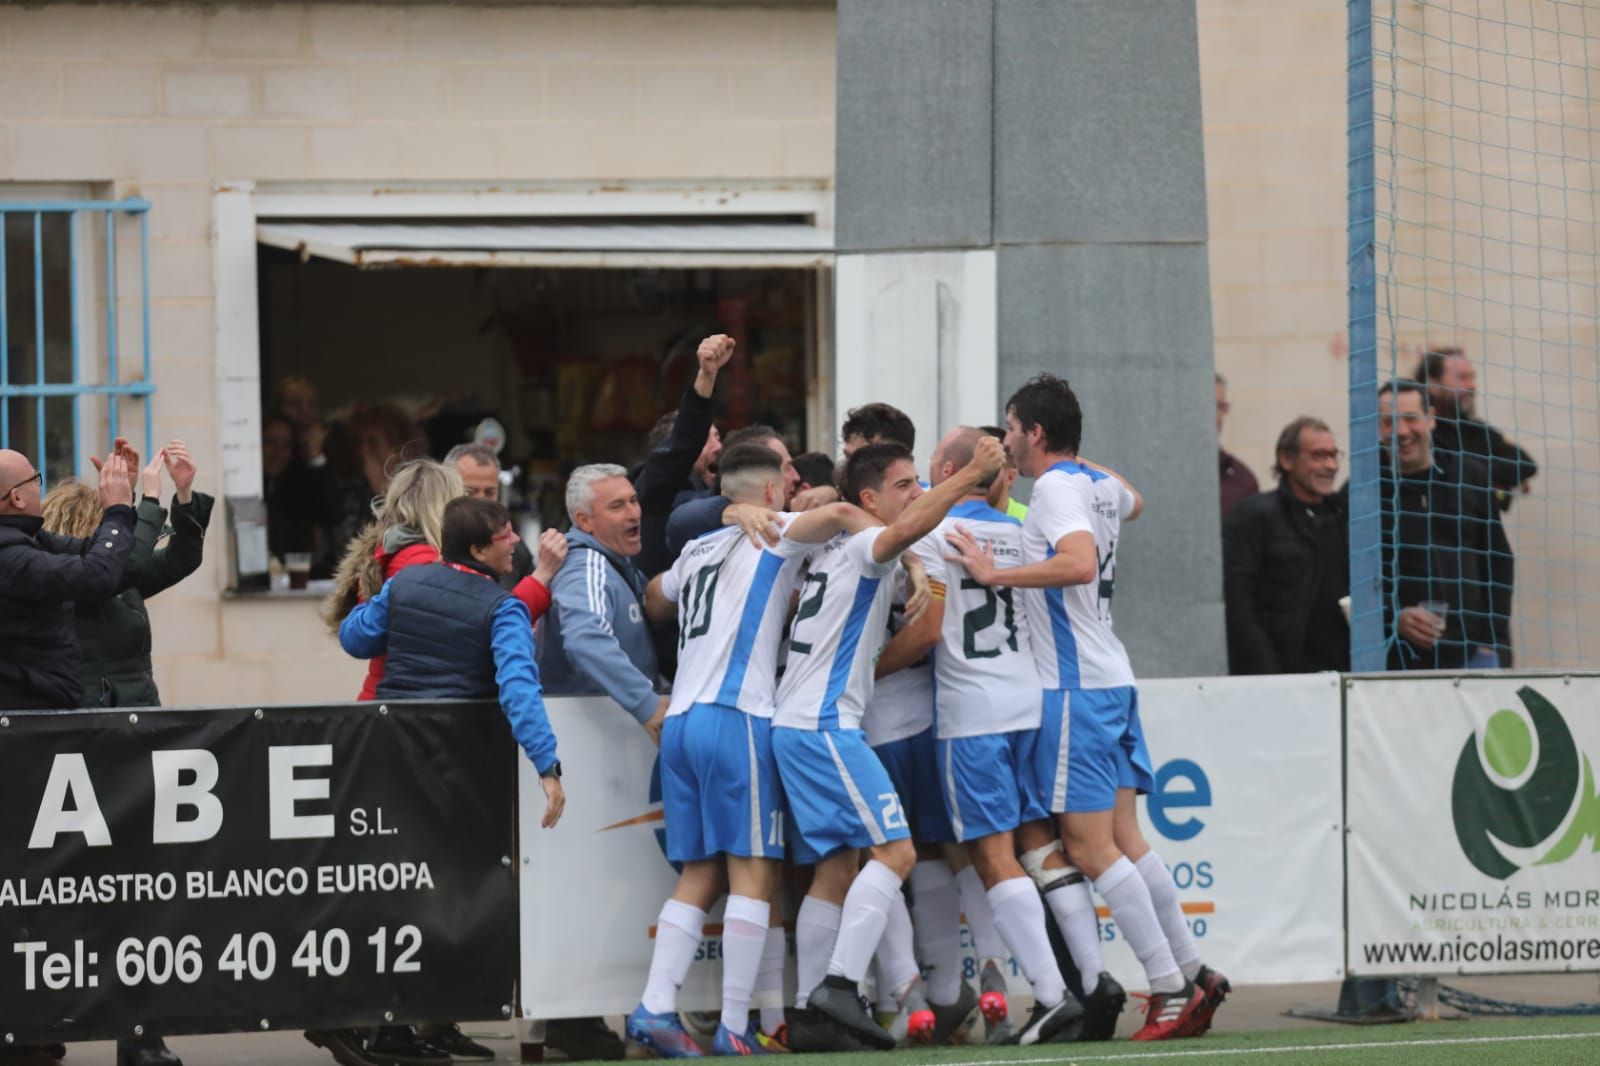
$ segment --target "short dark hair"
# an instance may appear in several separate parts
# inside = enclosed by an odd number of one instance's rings
[[[647,437],[647,447],[649,451],[654,451],[669,438],[675,427],[677,413],[673,411],[661,416],[652,427]]]
[[[723,439],[724,455],[727,450],[742,444],[757,444],[770,439],[783,440],[782,435],[770,425],[756,423],[731,432]],[[719,463],[727,461],[720,458]]]
[[[471,548],[487,549],[493,542],[494,538],[512,520],[509,510],[499,502],[477,497],[463,496],[452,499],[444,509],[441,530],[441,554],[446,561],[468,563],[474,562]]]
[[[1015,417],[1025,432],[1037,424],[1043,431],[1045,447],[1048,451],[1060,453],[1076,453],[1080,446],[1082,433],[1082,411],[1077,398],[1066,380],[1048,373],[1040,373],[1012,394],[1006,405],[1007,412]]]
[[[1431,397],[1426,387],[1420,381],[1401,379],[1393,379],[1384,383],[1378,390],[1378,396],[1393,394],[1397,405],[1399,395],[1403,393],[1412,393],[1418,395],[1421,399],[1424,411],[1428,411],[1432,409]]]
[[[1274,474],[1281,479],[1284,472],[1278,457],[1285,454],[1295,457],[1299,455],[1302,432],[1307,429],[1326,432],[1331,432],[1330,427],[1322,420],[1313,416],[1304,415],[1296,418],[1286,425],[1279,435],[1274,452]]]
[[[915,449],[915,425],[903,411],[887,403],[876,402],[849,409],[840,434],[845,441],[857,435],[870,443],[875,438],[884,442],[895,442],[903,445],[908,449]]]
[[[776,452],[763,444],[744,442],[723,449],[719,456],[718,469],[718,493],[727,496],[736,496],[770,478],[782,479],[782,460]],[[747,476],[753,471],[760,476],[759,480],[747,480]]]
[[[1457,346],[1442,346],[1429,349],[1424,355],[1419,363],[1414,376],[1416,381],[1420,383],[1435,382],[1441,379],[1448,360],[1453,357],[1466,357],[1463,349]]]
[[[801,481],[811,486],[830,485],[834,484],[835,468],[834,460],[823,452],[807,452],[793,458],[793,464],[800,476]]]
[[[914,461],[911,450],[900,443],[891,441],[863,446],[854,452],[846,463],[843,477],[842,496],[845,501],[859,506],[864,491],[868,490],[881,491],[887,470],[899,460]]]

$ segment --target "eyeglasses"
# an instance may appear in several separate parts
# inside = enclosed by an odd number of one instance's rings
[[[492,541],[496,543],[510,542],[515,543],[520,539],[515,531],[509,526],[493,536]]]
[[[1,495],[8,496],[12,493],[32,483],[36,482],[42,485],[42,471],[36,471],[36,473],[30,477],[13,485]]]

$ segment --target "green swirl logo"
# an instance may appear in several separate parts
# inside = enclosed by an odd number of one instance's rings
[[[1556,707],[1529,685],[1517,692],[1527,716],[1510,709],[1496,710],[1483,729],[1481,749],[1477,735],[1468,737],[1458,759],[1452,787],[1452,812],[1457,838],[1465,856],[1479,871],[1498,879],[1506,879],[1521,868],[1503,849],[1535,850],[1531,865],[1547,865],[1570,859],[1591,838],[1600,851],[1600,795],[1596,794],[1594,772],[1589,758],[1578,751],[1569,727]]]

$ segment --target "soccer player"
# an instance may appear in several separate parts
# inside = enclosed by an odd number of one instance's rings
[[[931,582],[946,589],[908,636],[933,643],[937,767],[943,799],[956,839],[966,844],[1002,936],[1035,990],[1035,1012],[1015,1035],[1020,1044],[1074,1040],[1083,1026],[1083,1010],[1070,994],[1051,951],[1039,892],[1016,858],[1014,833],[1023,822],[1049,817],[1032,784],[1041,702],[1026,620],[1010,589],[986,587],[968,576],[960,562],[945,559],[946,549],[925,560]],[[935,531],[942,541],[959,532],[981,546],[999,567],[1021,564],[1021,523],[993,507],[988,499],[994,478],[972,488]],[[958,427],[945,435],[935,452],[931,473],[936,486],[945,483],[952,468],[994,438],[973,427]]]
[[[747,1013],[769,932],[770,906],[784,853],[782,794],[770,741],[777,658],[787,611],[804,553],[815,546],[796,539],[797,530],[770,549],[754,545],[739,528],[726,528],[692,540],[672,567],[648,585],[646,608],[653,618],[670,617],[676,604],[679,627],[679,667],[661,731],[661,769],[667,857],[683,866],[676,888],[660,912],[650,972],[642,1000],[626,1021],[628,1039],[664,1057],[698,1057],[702,1053],[676,1016],[676,995],[697,953],[706,913],[721,893],[725,873],[729,892],[724,918],[722,1015],[712,1043],[715,1054],[746,1055],[764,1052]],[[774,510],[786,495],[783,459],[762,444],[746,443],[726,448],[719,461],[723,491],[733,500]]]
[[[854,1040],[888,1050],[896,1040],[876,1024],[859,998],[859,985],[901,897],[901,885],[915,863],[915,852],[898,795],[860,727],[873,686],[874,664],[884,638],[893,585],[885,581],[909,546],[932,530],[956,501],[1003,466],[1003,447],[991,440],[944,486],[923,494],[910,451],[900,444],[869,445],[856,450],[846,465],[843,490],[847,500],[859,501],[866,515],[846,505],[838,513],[861,515],[868,524],[859,527],[840,520],[837,534],[810,554],[794,620],[773,723],[773,744],[790,809],[796,860],[816,862],[814,876],[797,921],[797,972],[811,1012],[829,1017]],[[933,1034],[933,1012],[919,1009],[910,1016],[909,1036],[923,1041]],[[829,924],[814,921],[817,908],[839,908],[836,934],[811,935]],[[913,960],[904,988],[894,990],[901,1000],[920,983]],[[793,523],[785,542],[814,522],[810,512]],[[909,934],[901,952],[912,959]],[[869,860],[861,866],[859,849],[868,849]]]
[[[891,610],[890,637],[878,659],[878,684],[865,722],[868,738],[887,770],[906,811],[920,858],[910,877],[916,936],[928,974],[928,997],[936,1004],[958,1001],[966,1009],[939,1013],[941,1023],[932,1041],[939,1043],[970,1014],[971,991],[962,978],[961,919],[964,910],[977,956],[981,1010],[985,1019],[988,1044],[1006,1043],[1014,1036],[1009,1020],[1004,967],[1008,950],[995,924],[984,885],[965,845],[958,844],[947,812],[937,762],[934,722],[933,650],[939,645],[947,593],[944,580],[945,533],[951,525],[949,517],[911,549],[929,570],[934,607],[907,625],[898,607]],[[929,472],[934,484],[940,484],[970,459],[977,439],[971,428],[959,427],[946,434],[934,451]],[[995,493],[1010,484],[1006,476],[1015,466],[1009,461],[987,490],[989,506],[996,506]],[[957,507],[966,507],[978,498],[976,490]],[[1032,657],[1023,657],[1027,675],[1033,673]],[[1002,431],[990,435],[1003,440]]]
[[[1110,609],[1121,522],[1138,518],[1144,502],[1121,476],[1078,457],[1083,418],[1078,400],[1064,379],[1041,373],[1008,400],[1006,445],[1023,475],[1036,478],[1023,531],[1023,565],[1004,569],[972,535],[958,532],[950,538],[972,578],[986,585],[1021,589],[1043,692],[1044,707],[1035,764],[1036,786],[1054,821],[1023,826],[1017,837],[1028,870],[1044,892],[1082,972],[1089,1008],[1107,992],[1107,976],[1098,973],[1098,939],[1086,935],[1094,924],[1084,877],[1090,879],[1145,969],[1152,993],[1137,1041],[1199,1035],[1230,988],[1224,976],[1204,966],[1180,908],[1169,869],[1143,838],[1137,818],[1136,795],[1153,787],[1153,770],[1139,720],[1134,676],[1125,650],[1112,630]]]

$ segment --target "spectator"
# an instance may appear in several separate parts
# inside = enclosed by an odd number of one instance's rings
[[[386,659],[387,665],[376,694],[383,699],[497,699],[516,739],[538,771],[547,802],[542,826],[553,828],[563,813],[564,801],[556,739],[548,720],[533,655],[530,615],[525,605],[498,584],[510,572],[517,536],[506,508],[495,500],[457,496],[444,507],[440,525],[442,563],[407,567],[386,583],[377,595],[354,608],[339,626],[340,645],[355,657]],[[420,1046],[433,1054],[417,1055],[417,1038],[405,1027],[386,1026],[371,1036],[364,1047],[341,1047],[356,1063],[439,1062],[494,1059],[494,1052],[467,1037],[454,1022],[424,1027]],[[306,1034],[321,1046],[329,1046],[318,1037],[342,1034]],[[341,1063],[353,1062],[330,1047]]]
[[[425,449],[425,441],[414,421],[396,406],[385,404],[358,404],[354,406],[343,428],[333,466],[341,494],[341,519],[334,531],[335,549],[339,551],[353,539],[366,522],[374,501],[386,493],[390,479],[407,456],[421,454]]]
[[[137,707],[161,705],[151,662],[151,626],[143,601],[192,574],[202,562],[203,542],[214,501],[209,495],[192,491],[196,467],[182,440],[172,440],[140,473],[143,496],[136,510],[135,543],[116,595],[102,601],[80,600],[74,604],[75,628],[84,660],[82,707]],[[53,533],[75,537],[91,536],[100,519],[99,494],[79,482],[67,481],[53,489],[41,504],[45,528]],[[118,1066],[183,1066],[160,1035],[147,1032],[135,1039],[117,1039]],[[168,514],[159,503],[163,466],[175,484],[170,542],[158,549]]]
[[[858,448],[871,444],[890,442],[902,444],[909,450],[915,450],[915,427],[910,417],[892,405],[880,402],[867,404],[848,411],[841,432],[844,458],[848,459]]]
[[[1459,347],[1430,349],[1418,369],[1417,380],[1426,384],[1435,414],[1434,452],[1451,454],[1484,467],[1493,492],[1494,518],[1488,530],[1488,593],[1490,620],[1499,664],[1508,667],[1513,664],[1511,625],[1515,559],[1502,519],[1517,492],[1527,493],[1538,468],[1533,459],[1499,430],[1475,417],[1476,371]]]
[[[723,448],[728,449],[747,443],[764,445],[776,453],[782,462],[785,482],[784,509],[804,509],[838,501],[838,490],[831,485],[816,488],[805,494],[807,500],[803,505],[798,490],[800,477],[786,444],[776,430],[767,425],[757,424],[742,428],[728,435]],[[667,527],[667,544],[669,561],[675,560],[689,540],[721,527],[723,513],[729,505],[727,497],[717,495],[701,500],[691,501],[673,512]]]
[[[1219,441],[1219,474],[1221,518],[1225,521],[1241,501],[1259,493],[1259,484],[1254,474],[1243,462],[1220,446],[1225,419],[1230,410],[1230,405],[1227,399],[1227,383],[1222,374],[1215,373],[1216,414],[1217,432]]]
[[[114,596],[97,601],[86,598],[75,601],[75,629],[83,657],[81,707],[136,707],[161,705],[151,662],[151,627],[144,601],[192,574],[202,562],[204,538],[214,503],[212,496],[192,491],[196,467],[182,440],[170,441],[141,472],[142,499],[138,502],[133,550]],[[98,493],[83,484],[69,480],[55,487],[41,504],[45,530],[69,537],[89,537],[101,520]],[[170,513],[172,522],[165,546],[158,547],[169,515],[159,501],[163,467],[173,479],[175,493]],[[155,1047],[160,1043],[149,1039],[134,1043]]]
[[[796,487],[797,495],[818,487],[829,487],[835,485],[835,464],[832,458],[821,452],[807,452],[792,459],[798,478]]]
[[[1475,413],[1476,373],[1474,366],[1459,347],[1439,347],[1427,352],[1417,370],[1416,380],[1426,385],[1435,417],[1435,427],[1432,444],[1434,452],[1464,455],[1487,468],[1491,485],[1500,496],[1501,510],[1509,507],[1512,493],[1530,491],[1529,483],[1538,471],[1537,465],[1528,453],[1509,439],[1502,431],[1477,418]]]
[[[281,560],[289,553],[310,553],[314,556],[313,573],[319,577],[329,576],[336,561],[332,556],[333,528],[341,519],[341,502],[337,486],[326,464],[314,468],[297,455],[293,427],[286,418],[274,415],[264,420],[262,441],[263,497],[268,513],[268,551]]]
[[[533,598],[525,600],[534,619],[540,618],[549,607],[549,587],[567,552],[565,537],[558,530],[544,530],[539,542],[539,566],[535,566],[533,554],[520,538],[515,544],[512,571],[499,579],[502,588],[513,592],[532,575],[536,580],[536,585],[526,586]],[[492,449],[479,444],[462,444],[452,448],[445,458],[445,465],[454,467],[461,478],[467,495],[498,502],[501,484],[501,472],[498,458]]]
[[[0,609],[0,709],[70,709],[81,705],[83,664],[74,628],[72,602],[102,600],[116,593],[133,547],[135,519],[128,463],[120,448],[99,465],[100,521],[91,538],[77,539],[44,532],[41,514],[41,475],[21,452],[0,449]]]
[[[1486,559],[1493,512],[1486,472],[1469,458],[1434,451],[1430,442],[1434,421],[1423,385],[1399,380],[1383,386],[1378,396],[1380,441],[1384,450],[1380,484],[1382,511],[1382,589],[1390,669],[1476,669],[1497,666],[1489,608]]]
[[[294,451],[299,459],[313,469],[324,467],[327,461],[324,450],[327,434],[321,413],[317,392],[313,384],[305,377],[289,376],[280,381],[271,416],[284,419],[292,427]]]
[[[712,398],[719,371],[731,360],[737,345],[733,338],[720,334],[705,338],[697,348],[698,372],[690,388],[685,393],[675,414],[660,419],[650,437],[650,451],[645,460],[628,475],[638,496],[641,513],[641,548],[634,562],[647,578],[668,568],[673,559],[666,554],[666,525],[674,507],[688,499],[708,494],[723,444],[713,422]]]
[[[567,509],[575,528],[568,533],[569,560],[555,580],[552,611],[539,637],[539,663],[547,690],[553,694],[607,694],[655,737],[659,728],[651,729],[663,702],[657,694],[657,661],[642,607],[646,581],[632,560],[640,553],[641,526],[639,498],[622,467],[610,464],[595,464],[576,468],[567,482]]]
[[[1335,490],[1341,454],[1330,428],[1319,419],[1303,415],[1289,423],[1278,437],[1274,470],[1279,486],[1242,501],[1224,523],[1223,546],[1229,663],[1232,674],[1270,674],[1349,670],[1349,626],[1338,601],[1349,592],[1349,543],[1346,498]]]

